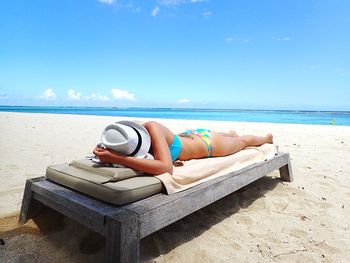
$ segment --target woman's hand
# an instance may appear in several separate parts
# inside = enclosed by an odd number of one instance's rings
[[[116,154],[110,150],[109,149],[101,148],[96,146],[93,152],[102,162],[107,163],[115,163],[115,158],[114,158]]]

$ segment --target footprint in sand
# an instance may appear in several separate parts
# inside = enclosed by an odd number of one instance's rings
[[[246,227],[251,227],[253,225],[253,221],[250,217],[243,215],[239,215],[235,216],[236,221],[240,224],[243,225],[248,226]]]
[[[288,234],[294,237],[299,238],[307,237],[308,233],[307,233],[304,231],[300,229],[295,228],[290,230],[292,231]]]
[[[321,207],[319,208],[325,209],[333,207],[334,205],[325,200],[321,199],[321,196],[319,200],[315,200],[307,199],[305,198],[302,204],[303,204],[303,208],[308,209],[310,209],[316,206]]]
[[[323,209],[328,209],[334,207],[334,205],[330,203],[328,203],[324,201],[322,202],[321,202],[318,204],[320,208],[321,207]]]
[[[335,185],[328,182],[317,182],[312,186],[317,186],[317,189],[321,190],[321,192],[325,192],[334,191],[337,189],[333,186]]]
[[[320,184],[318,185],[329,187],[330,185],[330,183],[324,182],[317,182],[317,184]]]
[[[15,169],[19,169],[19,166],[18,166],[14,164],[8,164],[10,165],[5,165],[4,167],[10,170]]]
[[[267,207],[267,204],[265,199],[263,198],[259,199],[258,199],[252,203],[251,207],[254,209],[263,209]]]
[[[230,243],[230,249],[237,250],[237,251],[241,251],[242,250],[242,246],[238,243],[237,242],[234,242]]]

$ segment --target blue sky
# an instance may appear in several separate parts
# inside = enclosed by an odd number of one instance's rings
[[[350,1],[332,0],[189,0],[150,0],[146,1],[114,0],[48,0],[17,1],[0,2],[0,105],[98,106],[234,108],[342,110],[350,110]]]

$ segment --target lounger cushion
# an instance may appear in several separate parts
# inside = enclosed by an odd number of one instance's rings
[[[117,205],[121,205],[139,200],[162,192],[163,188],[161,181],[157,178],[153,176],[145,176],[129,168],[124,168],[102,167],[89,160],[78,160],[68,164],[67,163],[63,164],[48,166],[46,172],[46,177],[53,181],[103,201]]]

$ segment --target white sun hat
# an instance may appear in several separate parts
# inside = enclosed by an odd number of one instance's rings
[[[126,121],[119,121],[115,123],[108,125],[103,131],[101,137],[101,142],[105,147],[110,149],[116,152],[124,155],[131,156],[138,158],[148,158],[148,152],[150,148],[151,144],[151,139],[149,134],[146,128],[139,124],[135,122],[124,120]]]

